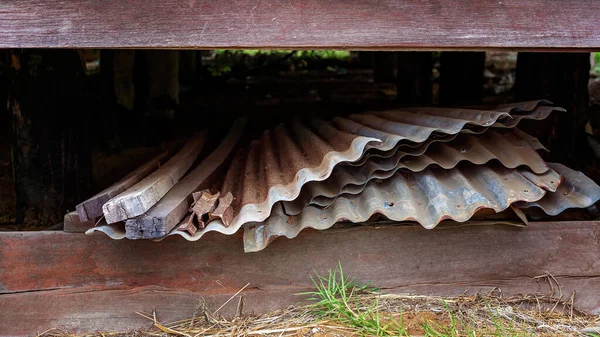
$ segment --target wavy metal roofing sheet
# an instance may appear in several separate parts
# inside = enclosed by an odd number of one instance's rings
[[[339,196],[327,209],[308,205],[298,216],[287,216],[279,206],[278,212],[262,223],[250,224],[244,231],[244,249],[249,252],[261,250],[271,241],[278,236],[295,237],[304,228],[326,229],[341,221],[364,222],[375,214],[380,214],[391,220],[400,221],[409,220],[419,222],[424,228],[433,228],[442,220],[450,219],[459,222],[463,222],[469,219],[480,209],[492,209],[497,212],[503,211],[513,203],[519,201],[533,202],[541,199],[547,192],[527,178],[517,169],[508,169],[499,164],[478,165],[464,164],[449,170],[438,168],[428,168],[419,172],[399,172],[388,180],[369,182],[360,194]]]
[[[539,114],[538,110],[561,109],[547,106],[552,103],[545,101],[535,101],[522,104],[516,104],[492,110],[416,108],[352,115],[347,118],[336,118],[329,122],[314,120],[304,122],[296,120],[292,125],[281,125],[271,131],[266,131],[261,138],[251,143],[248,149],[237,153],[227,173],[221,193],[231,192],[234,196],[233,206],[235,213],[230,225],[226,227],[219,221],[213,221],[195,234],[195,238],[200,238],[205,232],[216,231],[226,234],[234,234],[244,223],[264,221],[269,215],[275,202],[292,200],[298,197],[302,186],[311,181],[321,181],[327,179],[336,165],[340,163],[357,161],[368,151],[385,152],[403,144],[412,144],[416,146],[433,136],[445,137],[460,132],[481,132],[492,126],[511,126],[523,118],[539,119],[544,117],[546,112]],[[510,113],[521,116],[513,119]]]
[[[559,163],[547,163],[550,167],[564,177],[564,180],[555,192],[546,194],[542,199],[534,202],[519,202],[514,205],[521,208],[536,207],[542,209],[548,215],[553,216],[557,215],[570,208],[587,208],[600,200],[600,187],[593,181],[581,172],[573,170]]]
[[[228,227],[217,220],[210,223],[203,229],[198,231],[195,236],[199,238],[207,232],[216,231],[230,235],[234,233],[246,223],[263,221],[270,215],[272,206],[277,202],[293,200],[298,197],[302,186],[311,181],[321,181],[327,179],[336,165],[342,162],[350,162],[358,160],[368,150],[388,151],[403,143],[422,143],[434,134],[457,134],[467,126],[481,127],[485,128],[496,125],[513,126],[523,118],[539,119],[547,117],[547,113],[538,113],[538,109],[561,110],[561,108],[549,107],[550,101],[535,101],[494,110],[447,109],[433,108],[417,108],[352,115],[347,118],[335,118],[330,122],[312,120],[306,123],[296,121],[290,126],[281,125],[273,131],[266,131],[261,138],[251,144],[247,154],[240,153],[229,171],[221,193],[231,192],[235,198],[233,206],[236,214]],[[519,114],[520,118],[513,118],[508,112]]]
[[[294,215],[299,214],[304,207],[312,203],[322,206],[327,206],[340,194],[349,193],[356,194],[363,190],[358,186],[363,186],[372,179],[386,179],[392,176],[398,169],[406,169],[412,171],[421,171],[431,165],[436,165],[446,169],[452,168],[462,161],[466,161],[480,165],[496,159],[506,167],[511,168],[526,166],[536,173],[543,173],[550,169],[537,153],[535,149],[540,147],[529,137],[521,137],[522,133],[518,133],[511,130],[489,130],[482,135],[460,134],[454,139],[447,142],[427,142],[418,147],[402,151],[398,150],[392,157],[387,158],[371,157],[362,166],[346,165],[342,164],[335,167],[330,177],[326,181],[312,182],[308,183],[303,187],[299,197],[292,201],[284,201],[284,208],[287,214]]]

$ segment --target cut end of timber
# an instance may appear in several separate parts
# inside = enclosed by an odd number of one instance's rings
[[[139,218],[126,220],[125,224],[126,238],[134,240],[139,239],[151,239],[160,238],[166,236],[167,234],[165,222],[160,219],[156,218],[150,219],[146,217]]]
[[[87,213],[84,203],[83,203],[76,205],[76,212],[81,222],[84,222],[90,220],[90,218]]]

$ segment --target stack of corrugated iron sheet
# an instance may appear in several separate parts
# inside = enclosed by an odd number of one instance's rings
[[[471,219],[483,209],[492,214],[511,210],[525,221],[522,209],[537,208],[549,215],[556,215],[568,208],[586,208],[600,199],[600,187],[583,175],[559,164],[546,163],[537,152],[545,150],[538,140],[516,128],[522,119],[542,120],[555,111],[564,111],[545,100],[503,105],[491,110],[416,108],[358,114],[326,121],[318,120],[298,121],[269,130],[247,147],[241,147],[226,161],[239,136],[240,122],[221,145],[195,169],[155,201],[151,200],[146,208],[123,203],[128,200],[145,199],[139,194],[132,198],[113,197],[104,204],[104,216],[109,224],[94,227],[88,232],[101,231],[114,238],[161,239],[169,235],[179,235],[191,241],[200,240],[208,231],[232,235],[244,227],[244,246],[246,251],[262,250],[275,238],[281,236],[292,238],[305,228],[326,229],[341,221],[362,223],[377,215],[396,221],[413,221],[431,229],[444,220],[463,222]],[[221,178],[214,178],[220,170],[224,171]]]

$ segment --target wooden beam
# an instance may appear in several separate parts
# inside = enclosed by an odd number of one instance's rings
[[[432,104],[433,94],[432,81],[433,59],[433,53],[429,52],[399,52],[397,55],[397,102],[401,104],[428,105]]]
[[[68,326],[79,332],[122,328],[121,322],[136,322],[135,311],[156,309],[159,316],[171,320],[189,317],[194,300],[185,299],[179,311],[172,303],[187,296],[195,299],[234,293],[250,281],[250,293],[261,292],[249,306],[260,312],[276,307],[284,307],[299,299],[289,295],[312,289],[310,274],[315,270],[322,274],[341,262],[347,275],[355,277],[358,282],[369,282],[389,292],[447,295],[457,295],[468,289],[469,293],[500,288],[504,294],[549,292],[548,284],[533,277],[551,273],[561,285],[562,293],[566,299],[576,290],[575,305],[596,314],[600,313],[600,270],[598,237],[600,222],[564,222],[560,223],[532,223],[525,228],[494,226],[440,227],[429,231],[418,226],[357,227],[322,231],[305,231],[293,240],[277,239],[265,251],[244,255],[241,237],[209,233],[201,243],[192,243],[179,238],[168,238],[159,243],[147,241],[110,240],[105,237],[57,232],[0,232],[0,306],[6,314],[0,322],[0,335],[30,334],[50,328]],[[146,323],[141,320],[128,328],[144,327]],[[26,320],[19,313],[26,313],[36,319]],[[95,313],[115,312],[114,316]],[[222,304],[222,297],[215,304]]]
[[[79,216],[77,212],[69,212],[64,216],[63,225],[63,231],[70,233],[83,233],[89,229],[95,226],[95,219],[89,219],[82,221]]]
[[[238,143],[243,133],[246,124],[246,120],[237,120],[221,144],[192,171],[182,180],[169,190],[159,202],[143,214],[137,217],[127,220],[125,225],[127,238],[131,239],[152,238],[156,238],[163,237],[171,231],[188,212],[193,200],[192,193],[211,187],[210,184],[214,183],[214,176],[219,167],[228,159],[231,153]]]
[[[496,1],[476,0],[467,2],[459,0],[432,1],[354,0],[271,2],[259,3],[249,0],[230,2],[206,0],[179,1],[173,0],[130,1],[110,0],[100,2],[92,0],[23,0],[4,3],[0,12],[0,48],[45,48],[49,47],[72,48],[103,48],[126,47],[149,48],[184,48],[309,49],[313,48],[334,49],[401,50],[436,49],[483,49],[488,48],[541,50],[600,49],[600,31],[596,28],[600,14],[600,8],[595,0],[565,0],[561,1],[529,0]]]
[[[111,199],[103,205],[103,212],[106,219],[107,223],[113,223],[140,215],[147,211],[159,201],[183,176],[189,169],[197,158],[204,146],[206,135],[206,131],[196,134],[184,145],[182,149],[163,166],[146,177],[124,192]]]
[[[102,207],[107,201],[125,191],[157,169],[167,160],[169,153],[168,151],[164,151],[139,167],[117,182],[90,198],[76,206],[77,213],[81,221],[83,222],[100,217],[103,215]]]

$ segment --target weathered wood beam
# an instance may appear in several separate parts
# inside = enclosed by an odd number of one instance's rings
[[[137,217],[127,220],[125,225],[127,238],[131,239],[154,238],[163,237],[171,231],[188,212],[193,201],[192,193],[211,187],[210,184],[214,183],[214,175],[221,165],[226,161],[237,144],[244,130],[246,124],[246,120],[237,120],[227,135],[218,147],[182,180],[169,190],[159,202],[143,214]]]
[[[403,104],[427,105],[432,103],[433,90],[432,85],[433,53],[429,52],[398,52],[397,57],[397,102]]]
[[[105,203],[116,196],[125,191],[156,170],[168,159],[169,151],[164,151],[159,154],[133,171],[117,182],[102,191],[76,206],[77,213],[81,221],[84,222],[103,216],[103,212],[102,208]]]
[[[240,237],[209,233],[204,244],[194,244],[178,238],[168,238],[159,243],[141,240],[112,241],[105,237],[57,232],[0,233],[0,305],[3,315],[1,334],[14,335],[56,327],[69,326],[75,331],[111,330],[118,328],[144,327],[146,322],[138,319],[134,311],[156,311],[160,319],[171,320],[188,318],[198,297],[214,298],[220,294],[233,294],[250,281],[249,296],[253,301],[247,307],[262,313],[276,307],[281,308],[300,299],[289,295],[313,288],[309,275],[315,270],[322,274],[341,262],[347,275],[355,277],[358,282],[368,282],[390,292],[448,295],[458,295],[464,292],[489,291],[497,287],[505,294],[550,292],[547,283],[533,277],[550,274],[560,282],[563,298],[569,298],[576,289],[575,306],[591,312],[600,313],[600,270],[598,237],[600,222],[530,223],[525,229],[506,226],[480,226],[444,227],[428,230],[418,226],[401,226],[359,227],[321,231],[305,231],[293,240],[277,239],[265,251],[245,255]],[[115,312],[114,317],[90,315],[90,312]],[[171,304],[186,297],[179,310]],[[16,313],[25,313],[36,319],[27,320]],[[223,303],[221,296],[214,304]],[[252,296],[259,290],[260,296]]]
[[[189,141],[185,144],[182,149],[161,167],[122,193],[111,199],[103,205],[103,213],[108,224],[113,223],[140,215],[147,211],[153,206],[179,181],[192,165],[204,147],[206,135],[206,130],[191,137]]]
[[[600,14],[600,9],[595,0],[565,0],[561,1],[529,0],[497,1],[478,0],[466,2],[458,0],[401,2],[390,0],[337,0],[322,2],[300,1],[296,2],[260,3],[244,0],[233,3],[221,1],[199,0],[184,2],[173,0],[150,0],[143,3],[115,0],[99,1],[43,0],[23,0],[4,3],[0,14],[1,48],[94,47],[185,48],[308,49],[312,48],[333,49],[391,50],[444,49],[483,49],[487,48],[551,50],[582,49],[600,49],[600,31],[596,28]]]
[[[390,52],[374,52],[373,55],[374,59],[373,66],[373,76],[375,82],[392,83],[395,81],[396,77],[395,67],[396,65],[396,53]]]

